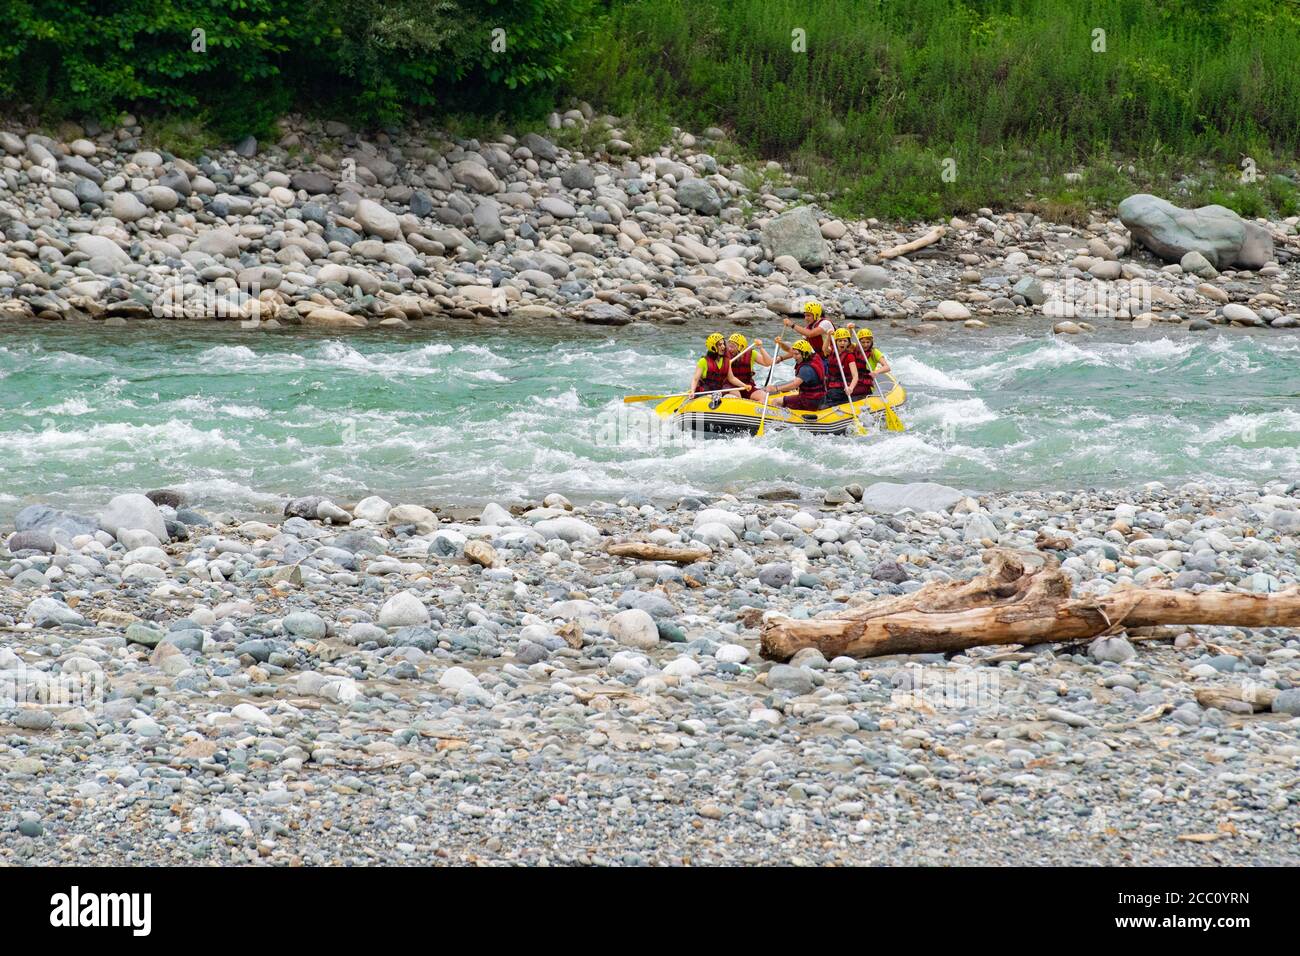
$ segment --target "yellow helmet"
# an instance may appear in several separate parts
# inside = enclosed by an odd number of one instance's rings
[[[795,351],[807,354],[813,354],[813,347],[807,340],[802,338],[792,343],[794,344],[790,347]]]
[[[705,345],[707,353],[711,354],[719,352],[724,342],[723,334],[714,332],[707,337]]]
[[[865,327],[857,331],[857,337],[861,340],[874,340],[874,334],[872,330]]]
[[[836,341],[848,341],[850,338],[850,331],[846,328],[841,327],[834,330],[833,337]]]
[[[823,311],[822,306],[817,300],[811,300],[804,304],[804,314],[811,314],[815,316],[821,316]]]
[[[743,350],[747,348],[748,344],[747,339],[740,333],[733,333],[727,341],[738,349]]]

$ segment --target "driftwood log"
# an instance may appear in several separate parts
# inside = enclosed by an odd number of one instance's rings
[[[945,226],[939,226],[916,239],[887,249],[879,253],[879,259],[886,260],[909,254],[937,242],[946,234]]]
[[[909,595],[871,601],[827,617],[802,621],[775,616],[764,624],[761,636],[761,654],[768,659],[786,661],[803,648],[818,648],[827,659],[842,655],[860,658],[897,654],[953,652],[984,645],[1022,645],[1083,640],[1122,631],[1127,627],[1210,624],[1244,627],[1300,627],[1300,589],[1264,594],[1120,587],[1103,596],[1072,600],[1070,579],[1053,564],[1030,571],[1016,553],[997,549],[984,552],[990,570],[966,582],[935,582]]]
[[[662,561],[689,564],[708,559],[712,554],[711,549],[700,547],[668,547],[646,542],[627,542],[608,545],[607,551],[610,555],[648,561]]]
[[[1214,687],[1196,689],[1195,696],[1198,703],[1205,708],[1216,708],[1228,712],[1248,714],[1270,710],[1277,693],[1275,689],[1261,685],[1244,685],[1230,688]]]

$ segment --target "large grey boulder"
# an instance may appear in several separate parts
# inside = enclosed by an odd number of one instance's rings
[[[100,526],[109,533],[117,537],[121,531],[140,530],[149,532],[160,542],[166,542],[169,538],[163,516],[153,502],[143,494],[124,494],[113,497],[99,517]]]
[[[538,159],[549,162],[554,162],[558,157],[557,147],[549,140],[535,133],[530,133],[525,134],[519,141],[520,145],[528,149]]]
[[[15,515],[14,522],[17,531],[32,531],[43,532],[58,540],[66,542],[79,535],[92,534],[99,529],[99,523],[90,517],[56,509],[44,504],[34,504],[24,508]]]
[[[291,178],[291,187],[295,190],[301,190],[312,195],[332,193],[334,184],[332,180],[324,173],[307,171],[301,171],[294,174]]]
[[[451,169],[452,176],[455,181],[485,195],[500,192],[500,184],[490,169],[485,166],[465,159],[453,165]]]
[[[507,236],[501,221],[501,205],[493,199],[485,197],[475,207],[473,213],[473,219],[480,239],[489,244],[504,240]]]
[[[100,259],[119,267],[129,265],[131,261],[130,256],[110,238],[105,236],[89,235],[83,235],[74,240],[74,248],[91,259]]]
[[[191,250],[215,256],[220,255],[230,259],[238,257],[239,250],[246,240],[242,240],[238,234],[229,229],[215,229],[201,234],[190,246]]]
[[[796,696],[801,696],[811,693],[815,686],[814,682],[809,672],[802,667],[797,667],[786,664],[777,664],[769,671],[767,677],[767,683],[770,689],[778,691],[785,691]]]
[[[566,189],[575,190],[592,190],[595,185],[595,174],[590,164],[581,163],[564,169],[561,175],[561,183]]]
[[[29,530],[27,531],[18,531],[9,537],[6,545],[11,553],[16,553],[21,551],[32,550],[52,554],[56,552],[57,546],[52,536],[45,532]]]
[[[369,234],[375,235],[388,240],[396,240],[401,238],[401,227],[397,216],[375,201],[368,199],[361,199],[357,207],[355,218]]]
[[[1209,205],[1188,211],[1151,194],[1135,194],[1120,202],[1119,217],[1137,241],[1166,262],[1179,262],[1190,252],[1198,252],[1214,267],[1220,269],[1232,267],[1259,269],[1273,258],[1273,242],[1268,232],[1254,223],[1247,222],[1231,210],[1219,205]]]
[[[860,289],[876,290],[883,289],[889,286],[891,282],[891,274],[887,269],[876,265],[868,265],[855,270],[850,276],[850,281]]]
[[[960,490],[944,485],[926,482],[901,484],[888,482],[877,482],[865,489],[861,501],[866,510],[892,514],[908,509],[918,512],[934,511],[938,512],[950,510],[965,496]]]
[[[783,256],[792,256],[803,268],[820,268],[830,261],[831,250],[823,236],[814,210],[807,206],[801,206],[780,214],[767,222],[762,228],[762,242],[773,260]]]
[[[716,190],[710,183],[698,178],[688,178],[676,188],[676,198],[681,205],[694,210],[704,215],[716,215],[721,211],[722,202]]]
[[[114,195],[110,204],[110,212],[116,218],[125,223],[135,222],[148,214],[148,208],[134,194],[127,192],[121,192]]]
[[[645,610],[638,608],[631,608],[619,612],[610,619],[608,626],[608,632],[613,639],[620,644],[643,650],[651,650],[658,646],[659,640],[658,629],[652,616]]]

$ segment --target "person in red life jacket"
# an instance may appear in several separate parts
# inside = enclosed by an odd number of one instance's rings
[[[769,389],[769,404],[804,411],[815,411],[822,408],[826,392],[826,367],[823,357],[816,353],[807,339],[800,339],[794,343],[789,352],[796,357],[795,379]]]
[[[764,392],[756,386],[754,371],[755,365],[766,367],[772,365],[773,358],[763,349],[761,340],[755,340],[753,347],[749,349],[747,339],[740,333],[734,333],[728,340],[729,382],[741,389],[738,393],[739,397],[754,401],[763,402]]]
[[[857,342],[854,351],[860,370],[859,379],[856,386],[849,392],[854,401],[870,396],[874,388],[874,374],[879,373],[887,373],[891,370],[889,363],[874,343],[874,335],[871,329],[866,328],[856,331]]]
[[[827,369],[827,388],[826,403],[827,407],[848,403],[850,395],[858,385],[859,375],[859,364],[857,352],[853,345],[849,328],[837,328],[832,337],[833,347],[830,355],[825,358]]]
[[[688,395],[689,397],[702,392],[716,392],[729,388],[731,384],[728,358],[724,339],[721,333],[714,332],[706,338],[706,353],[698,362]]]
[[[784,324],[806,339],[813,348],[815,354],[825,356],[829,354],[831,347],[829,339],[834,329],[833,323],[823,315],[823,308],[817,300],[809,300],[804,307],[804,325],[798,325],[791,319],[785,319]]]

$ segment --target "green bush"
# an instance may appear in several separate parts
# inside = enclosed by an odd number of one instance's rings
[[[435,109],[524,112],[552,99],[572,45],[594,24],[592,0],[106,0],[11,0],[0,40],[0,101],[29,104],[47,117],[109,117],[125,108],[211,118],[213,129],[226,137],[271,132],[275,118],[294,105],[328,109],[363,122],[396,124],[414,110]],[[202,30],[207,49],[200,52],[196,30]]]

